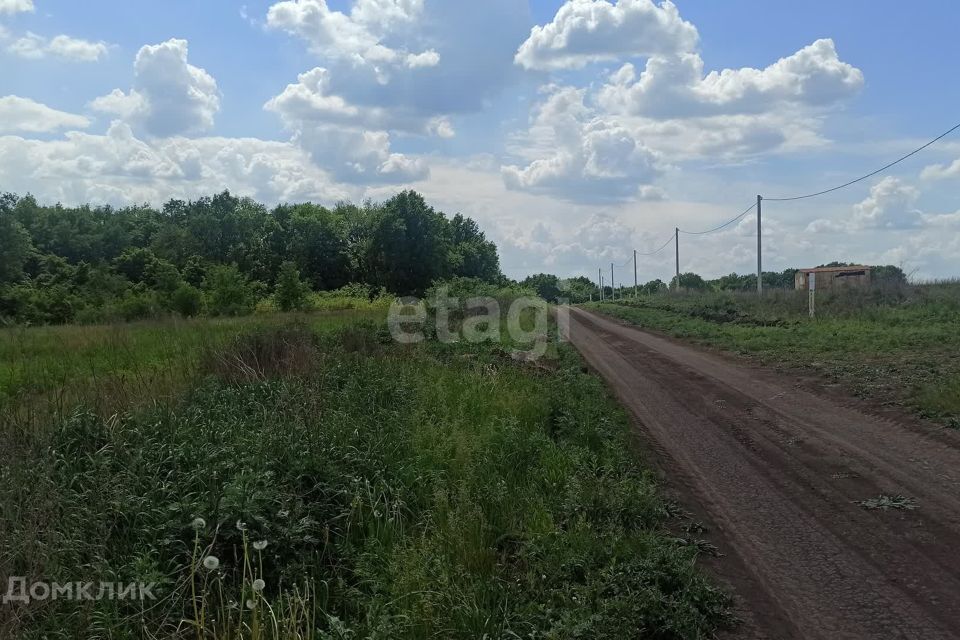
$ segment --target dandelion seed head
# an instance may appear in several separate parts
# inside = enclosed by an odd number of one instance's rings
[[[247,608],[251,610],[255,609],[256,605],[256,603],[251,599],[252,600],[247,600],[246,603]]]
[[[193,529],[198,530],[204,529],[206,527],[206,523],[203,518],[197,517],[192,521],[191,526]]]
[[[268,541],[266,540],[260,540],[262,541],[257,541],[253,543],[253,546],[255,550],[260,551],[264,550],[268,545]]]
[[[238,519],[235,526],[238,531],[245,531],[247,527],[246,523],[245,523]]]
[[[252,585],[253,592],[260,592],[264,590],[265,586],[265,581],[261,579],[255,579]]]
[[[220,565],[220,560],[216,557],[211,555],[206,557],[203,561],[203,566],[207,569],[211,571],[218,569]]]

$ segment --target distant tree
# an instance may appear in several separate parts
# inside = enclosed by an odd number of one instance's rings
[[[427,290],[433,281],[449,277],[451,240],[447,231],[447,219],[427,204],[421,195],[411,190],[398,194],[380,206],[364,209],[363,236],[360,240],[357,251],[359,266],[363,272],[367,283],[383,287],[397,295],[420,294]]]
[[[124,251],[117,258],[113,260],[113,265],[117,271],[132,282],[137,283],[146,281],[148,274],[158,260],[154,253],[151,250],[142,248],[131,248]]]
[[[308,302],[309,286],[301,280],[300,273],[293,262],[287,261],[281,265],[275,289],[274,296],[277,305],[281,310],[286,312],[303,309]]]
[[[876,266],[872,268],[872,278],[875,283],[887,285],[890,284],[905,284],[907,281],[907,277],[902,268],[891,265],[885,265],[881,266]]]
[[[205,282],[205,287],[209,300],[209,308],[212,315],[231,316],[245,315],[252,312],[254,307],[254,292],[248,280],[240,272],[235,265],[218,265],[208,270]]]
[[[30,237],[26,229],[14,217],[12,213],[12,206],[16,199],[7,194],[0,197],[0,284],[19,282],[24,276],[24,267],[33,249]]]
[[[145,280],[152,288],[165,294],[170,294],[182,284],[183,280],[177,268],[171,262],[158,258],[147,267],[145,275]]]
[[[735,290],[733,291],[744,290],[756,286],[756,277],[750,274],[746,275],[739,275],[736,273],[731,273],[716,280],[709,283],[713,287],[722,291]]]
[[[709,287],[702,277],[694,273],[684,273],[679,276],[680,288],[686,290],[704,290]],[[677,277],[675,276],[671,281],[670,289],[676,289],[677,285]]]
[[[450,221],[450,236],[452,244],[450,258],[451,268],[454,276],[476,278],[489,282],[498,281],[502,275],[500,270],[499,259],[495,244],[487,240],[484,234],[475,221],[460,214],[456,214]]]
[[[580,276],[573,278],[567,279],[560,282],[560,288],[562,292],[562,297],[567,299],[572,303],[580,303],[591,299],[591,296],[597,297],[597,285],[588,278]]]
[[[171,306],[172,310],[184,317],[193,317],[198,315],[202,309],[203,296],[201,291],[197,288],[187,283],[183,283],[171,294]]]
[[[313,288],[320,290],[336,289],[348,283],[351,279],[346,226],[338,210],[331,211],[321,206],[307,203],[292,206],[282,205],[274,210],[273,215],[278,223],[271,240],[276,255],[293,261]]]
[[[185,282],[195,287],[201,287],[206,277],[206,267],[203,258],[197,255],[193,255],[187,259],[182,271],[182,275]]]
[[[434,283],[456,277],[473,279],[499,287],[505,285],[495,245],[485,237],[476,222],[459,214],[450,218],[429,206],[420,194],[408,190],[382,203],[339,204],[332,209],[308,203],[267,208],[248,198],[239,198],[227,192],[191,201],[171,200],[158,210],[143,204],[116,209],[109,206],[42,206],[32,197],[0,196],[0,294],[3,298],[1,313],[18,321],[43,322],[61,321],[82,312],[84,322],[110,318],[121,311],[128,316],[174,308],[173,294],[186,284],[202,291],[211,313],[243,313],[276,287],[283,261],[292,261],[304,281],[317,291],[339,290],[349,283],[358,283],[367,290],[420,295]]]
[[[561,295],[560,280],[556,275],[542,274],[528,276],[520,285],[535,290],[540,297],[549,302],[556,302]]]
[[[669,289],[666,283],[659,279],[650,281],[641,286],[641,293],[649,295],[659,294]]]

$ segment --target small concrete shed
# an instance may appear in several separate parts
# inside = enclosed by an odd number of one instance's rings
[[[815,286],[817,290],[831,290],[846,287],[853,287],[864,288],[869,286],[871,282],[871,267],[865,266],[846,266],[842,267],[824,267],[798,270],[795,277],[795,290],[809,290],[811,275],[815,274]]]

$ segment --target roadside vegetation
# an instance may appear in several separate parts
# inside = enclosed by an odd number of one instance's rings
[[[397,345],[385,329],[382,312],[349,311],[293,315],[273,314],[241,319],[148,322],[115,326],[12,329],[1,331],[5,407],[27,400],[53,402],[45,422],[5,409],[0,432],[0,581],[13,576],[60,583],[88,580],[157,583],[157,601],[60,599],[0,606],[0,636],[26,639],[92,637],[117,638],[706,638],[731,622],[728,599],[697,568],[698,541],[674,537],[666,528],[677,509],[660,499],[653,479],[631,449],[627,417],[568,345],[554,346],[546,358],[530,363],[510,357],[510,343]],[[447,286],[467,294],[467,282]]]
[[[960,427],[960,282],[948,282],[910,285],[898,280],[882,282],[871,288],[817,293],[817,319],[808,318],[807,292],[768,289],[761,300],[752,292],[710,290],[660,293],[633,298],[631,290],[623,292],[624,298],[586,306],[607,314],[668,335],[754,357],[764,364],[812,373],[835,382],[857,395],[887,404],[904,406],[924,417],[934,419],[951,428]]]

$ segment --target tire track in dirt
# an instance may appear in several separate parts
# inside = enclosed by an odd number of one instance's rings
[[[721,548],[730,552],[738,568],[726,576],[746,607],[756,614],[745,633],[768,638],[960,638],[960,450],[957,439],[870,415],[802,388],[792,378],[701,351],[594,314],[571,309],[570,340],[607,382],[636,419],[652,447],[669,459],[667,464],[722,536]],[[882,494],[904,494],[916,500],[916,510],[867,511],[855,503]]]

